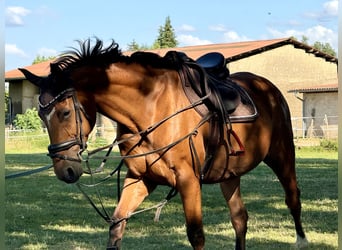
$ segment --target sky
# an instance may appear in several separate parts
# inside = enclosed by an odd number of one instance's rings
[[[31,65],[36,56],[57,56],[72,47],[77,47],[76,40],[82,40],[96,36],[108,44],[113,38],[123,51],[127,50],[127,45],[134,41],[141,45],[152,45],[157,37],[159,28],[164,25],[167,16],[169,16],[176,35],[179,47],[217,43],[227,43],[244,41],[286,38],[293,36],[300,40],[303,36],[307,37],[310,45],[317,41],[330,44],[337,53],[338,33],[338,0],[288,0],[284,1],[256,0],[225,1],[221,0],[200,1],[196,0],[148,1],[74,0],[67,1],[45,0],[33,0],[29,1],[15,0],[6,0],[5,5],[5,71]]]

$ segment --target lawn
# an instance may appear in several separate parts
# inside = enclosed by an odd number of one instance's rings
[[[6,204],[5,208],[6,226],[6,249],[105,249],[108,233],[108,226],[97,214],[80,192],[75,185],[68,185],[58,180],[51,169],[40,173],[28,176],[6,180]],[[308,238],[311,244],[309,249],[337,249],[338,228],[337,221],[337,153],[319,149],[315,150],[303,148],[297,151],[297,172],[300,188],[302,192],[303,224]],[[291,249],[295,240],[295,232],[292,220],[284,203],[284,194],[278,181],[275,176],[269,168],[263,164],[242,178],[242,194],[249,213],[249,226],[247,236],[247,249]],[[153,222],[154,210],[139,214],[131,218],[126,229],[123,244],[123,249],[191,249],[186,236],[182,206],[178,195],[163,208],[159,222]],[[218,185],[204,185],[203,190],[203,201],[204,227],[206,234],[206,249],[234,249],[234,233],[228,218],[228,210],[222,197]],[[37,150],[20,152],[13,150],[9,147],[6,151],[6,174],[28,170],[50,164],[50,159],[41,151]],[[105,207],[111,215],[116,203],[116,178],[112,178],[100,186],[97,191],[93,188],[84,189],[99,204],[96,194],[99,193]],[[155,205],[165,197],[169,190],[165,187],[160,187],[142,204],[141,208],[146,208]],[[91,183],[91,177],[83,176],[82,183]],[[107,168],[113,168],[114,162],[108,162]]]

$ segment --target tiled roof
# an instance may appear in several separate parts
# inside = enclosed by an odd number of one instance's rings
[[[337,83],[335,84],[328,84],[312,86],[305,88],[301,88],[289,90],[288,92],[293,93],[293,92],[298,93],[310,93],[327,92],[338,92],[338,85]]]
[[[41,76],[46,76],[49,74],[50,70],[50,63],[53,61],[51,60],[49,61],[47,61],[23,67],[36,75]],[[11,80],[19,80],[24,79],[24,75],[18,69],[15,69],[5,72],[5,79],[6,81]]]
[[[335,62],[337,63],[337,58],[330,55],[324,53],[312,47],[297,41],[291,38],[284,38],[280,39],[263,40],[239,42],[233,43],[214,44],[195,46],[189,46],[185,47],[173,48],[150,50],[149,51],[159,54],[160,56],[164,56],[168,51],[173,50],[180,51],[186,53],[190,58],[196,59],[205,54],[209,52],[219,52],[223,54],[226,58],[228,62],[234,61],[272,49],[283,46],[288,44],[292,44],[295,48],[304,49],[308,53],[312,53],[319,57],[321,57],[328,61]],[[37,64],[24,67],[33,73],[39,76],[47,76],[50,70],[49,65],[51,61],[48,61]],[[5,73],[5,80],[25,79],[20,70],[15,69]],[[128,51],[123,54],[129,55],[134,52]]]
[[[205,45],[191,46],[175,48],[167,48],[163,49],[147,50],[156,53],[163,57],[168,51],[173,50],[180,51],[185,53],[191,58],[196,59],[205,54],[211,52],[219,52],[223,54],[228,59],[236,56],[256,50],[264,48],[264,49],[271,45],[277,44],[284,41],[289,39],[275,39],[271,40],[264,40],[250,41],[231,43],[213,44]],[[128,55],[135,52],[127,52]]]

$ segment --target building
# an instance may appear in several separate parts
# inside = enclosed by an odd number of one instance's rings
[[[232,43],[203,45],[201,46],[192,46],[168,49],[163,49],[151,50],[161,56],[165,55],[167,51],[172,50],[182,51],[192,58],[196,59],[206,53],[215,51],[223,54],[227,61],[231,73],[242,71],[248,71],[265,77],[273,82],[282,92],[289,104],[292,117],[303,117],[310,111],[307,111],[308,105],[303,103],[305,92],[292,90],[302,90],[316,86],[331,84],[337,87],[333,90],[337,93],[338,78],[337,77],[337,58],[324,53],[312,47],[297,41],[291,38],[283,38],[281,39],[263,40]],[[12,70],[5,73],[5,80],[9,82],[9,92],[12,102],[12,116],[18,113],[22,113],[28,108],[35,107],[37,104],[38,89],[34,86],[26,81],[19,70]],[[47,76],[49,72],[49,62],[45,62],[38,64],[24,67],[39,76]],[[323,99],[327,92],[317,92],[318,97]],[[337,115],[337,111],[333,108],[328,115]],[[133,52],[126,52],[127,56]]]
[[[297,118],[292,121],[295,133],[299,137],[303,137],[334,138],[338,138],[338,84],[333,84],[329,84],[319,85],[303,88],[296,88],[289,91],[289,92],[294,94],[303,104],[303,117]],[[302,128],[296,133],[296,127]],[[298,97],[298,93],[302,95],[302,98]]]

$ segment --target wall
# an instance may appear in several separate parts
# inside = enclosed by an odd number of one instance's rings
[[[326,92],[324,93],[304,93],[304,117],[305,128],[307,128],[306,133],[306,137],[318,137],[333,138],[337,138],[337,131],[338,121],[337,117],[338,107],[338,92]]]
[[[317,57],[311,53],[307,53],[302,49],[296,49],[293,45],[289,44],[271,50],[229,63],[228,67],[229,67],[231,73],[239,71],[249,71],[265,77],[272,81],[281,91],[289,104],[292,117],[304,116],[303,115],[302,101],[295,97],[293,93],[288,93],[289,90],[297,88],[310,87],[316,85],[331,83],[337,83],[337,63],[328,62],[323,58]],[[298,97],[303,98],[301,93]]]
[[[23,102],[22,104],[23,112],[27,111],[26,110],[26,109],[30,109],[34,107],[37,109],[38,109],[37,95],[39,94],[39,88],[34,85],[28,81],[26,80],[24,80],[23,85],[24,86],[22,94],[22,98]]]
[[[12,116],[11,120],[13,120],[16,114],[20,113],[19,114],[23,113],[22,104],[23,81],[11,81],[11,82],[9,85],[9,96],[11,97],[12,107]]]
[[[34,85],[30,83],[26,80],[22,81],[23,80],[19,80],[15,81],[11,81],[9,85],[9,94],[11,98],[12,104],[12,120],[13,120],[16,114],[20,114],[25,113],[26,109],[30,109],[34,107],[38,109],[37,96],[39,93],[39,88]]]

